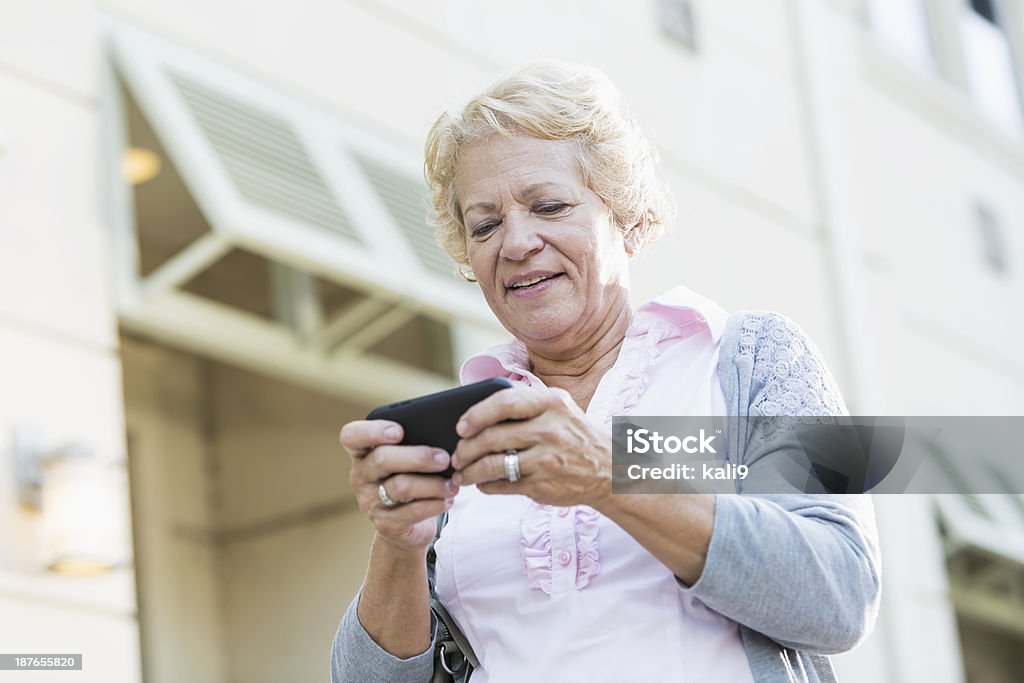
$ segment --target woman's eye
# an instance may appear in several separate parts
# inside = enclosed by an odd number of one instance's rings
[[[554,203],[550,204],[543,204],[535,208],[535,211],[543,215],[552,215],[558,213],[567,207],[567,205],[562,203]]]
[[[474,227],[471,231],[471,236],[476,237],[481,237],[486,235],[499,225],[495,223],[486,223]]]

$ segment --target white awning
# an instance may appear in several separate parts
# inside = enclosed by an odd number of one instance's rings
[[[946,530],[948,548],[952,551],[968,546],[1018,562],[1024,570],[1024,496],[1016,492],[1024,489],[1024,482],[1009,481],[1013,473],[1001,471],[984,462],[975,463],[971,451],[954,450],[956,446],[928,442],[927,447],[931,456],[930,461],[938,470],[939,479],[946,482],[951,493],[933,495]],[[981,443],[975,448],[984,448]]]
[[[934,443],[930,445],[931,460],[941,477],[955,493],[933,495],[938,512],[948,561],[950,596],[958,611],[963,615],[1024,636],[1024,497],[1019,492],[1024,482],[1011,481],[1012,473],[972,463],[973,449],[984,449],[985,443],[971,444],[967,449]],[[996,490],[1003,493],[974,493]]]

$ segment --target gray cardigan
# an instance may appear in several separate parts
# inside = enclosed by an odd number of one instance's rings
[[[739,495],[717,495],[713,531],[702,575],[691,587],[680,582],[680,591],[695,596],[712,609],[739,623],[741,637],[756,683],[821,683],[837,681],[828,655],[849,650],[868,635],[876,618],[880,596],[880,556],[872,501],[868,495],[807,494],[797,491],[780,477],[774,464],[789,458],[785,442],[748,450],[750,433],[729,432],[730,452],[750,468]],[[720,343],[719,373],[729,415],[756,417],[762,415],[841,415],[846,407],[817,348],[797,325],[780,314],[769,312],[739,312],[730,316]],[[379,647],[369,636],[356,617],[357,594],[343,616],[331,653],[331,683],[428,682],[432,674],[433,648],[409,659],[398,659]],[[739,420],[737,425],[752,425],[754,420]]]

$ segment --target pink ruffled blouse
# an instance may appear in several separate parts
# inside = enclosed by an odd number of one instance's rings
[[[680,590],[673,573],[614,523],[589,506],[542,506],[521,495],[486,495],[469,485],[458,494],[437,547],[437,593],[469,639],[482,664],[473,676],[473,683],[516,681],[620,681],[645,680],[696,683],[754,683],[736,624]],[[637,309],[616,362],[600,382],[586,415],[610,429],[612,415],[726,415],[717,369],[718,344],[728,316],[719,306],[681,286]],[[514,340],[468,359],[460,374],[464,384],[497,375],[534,386],[544,385],[531,371],[524,345]]]

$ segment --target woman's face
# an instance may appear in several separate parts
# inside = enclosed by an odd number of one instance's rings
[[[608,316],[618,314],[628,303],[628,259],[622,234],[612,219],[607,205],[585,185],[571,142],[522,137],[507,138],[494,134],[471,144],[461,151],[455,181],[456,195],[465,226],[469,263],[493,312],[508,331],[529,346],[531,342],[570,348],[597,330]]]

